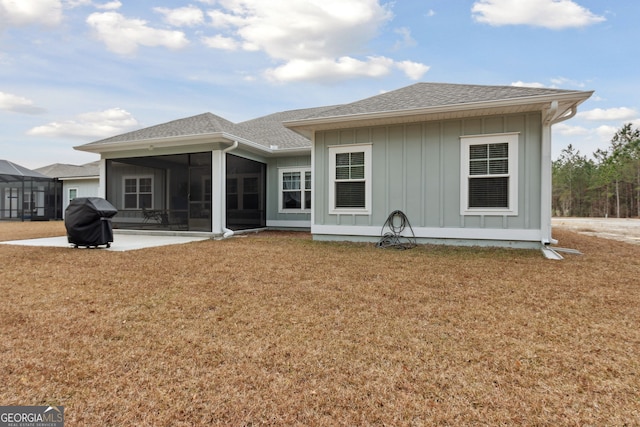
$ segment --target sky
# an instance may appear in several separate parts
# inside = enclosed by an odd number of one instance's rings
[[[97,160],[99,155],[77,151],[72,147],[141,128],[207,112],[238,122],[281,111],[348,103],[420,82],[531,86],[596,92],[581,105],[575,118],[553,126],[553,158],[570,144],[589,157],[598,149],[607,149],[615,132],[628,122],[640,128],[640,25],[640,2],[633,0],[281,0],[0,0],[0,157],[31,169],[55,163],[81,164]]]

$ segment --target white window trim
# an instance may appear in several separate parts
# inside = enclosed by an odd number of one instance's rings
[[[140,179],[143,179],[147,178],[151,179],[151,206],[146,209],[152,209],[155,204],[154,185],[154,179],[153,175],[128,175],[122,177],[122,204],[123,210],[139,210],[143,208],[140,205],[135,208],[125,208],[125,203],[126,195],[131,193],[126,193],[126,186],[125,184],[127,179],[136,179],[136,205],[138,205],[140,192],[140,185],[139,183]]]
[[[367,143],[363,144],[353,144],[334,146],[328,146],[329,166],[329,186],[328,190],[329,202],[329,214],[344,214],[367,215],[371,215],[372,195],[372,143]],[[335,186],[336,154],[345,153],[350,153],[353,152],[364,152],[365,178],[365,208],[335,208]]]
[[[284,173],[299,172],[301,177],[301,189],[302,203],[304,207],[304,192],[309,190],[313,193],[313,178],[312,180],[310,189],[305,188],[305,173],[307,172],[311,173],[311,166],[306,166],[302,167],[288,167],[278,168],[278,213],[310,213],[311,209],[306,207],[298,209],[299,208],[283,208],[283,177]]]
[[[461,152],[460,181],[461,185],[460,196],[460,215],[513,216],[518,216],[518,155],[519,133],[502,133],[500,134],[493,134],[466,136],[460,136],[461,146]],[[508,168],[509,172],[506,176],[509,178],[509,208],[469,208],[468,204],[469,186],[468,181],[470,177],[469,172],[469,147],[473,145],[496,144],[497,143],[508,143],[509,156],[508,161]]]

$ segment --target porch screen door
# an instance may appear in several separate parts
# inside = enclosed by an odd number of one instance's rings
[[[212,228],[211,203],[211,157],[210,153],[199,153],[197,154],[192,154],[189,169],[189,230],[210,232]]]
[[[2,218],[18,218],[19,188],[5,188],[4,207],[2,211]]]

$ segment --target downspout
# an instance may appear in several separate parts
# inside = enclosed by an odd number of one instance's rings
[[[570,113],[558,117],[558,101],[553,101],[543,120],[541,156],[541,190],[542,194],[541,201],[541,241],[543,245],[547,245],[551,243],[556,244],[556,240],[552,238],[551,222],[552,210],[551,204],[552,192],[552,171],[551,148],[551,129],[552,125],[565,121],[575,116],[577,112],[576,105],[572,105]]]
[[[237,140],[234,140],[233,144],[222,151],[222,169],[220,172],[223,179],[220,181],[224,183],[222,194],[222,203],[220,203],[220,218],[226,218],[226,162],[226,153],[234,150],[238,147],[239,143]],[[226,219],[223,226],[222,225],[223,238],[228,238],[233,236],[234,232],[226,227]]]

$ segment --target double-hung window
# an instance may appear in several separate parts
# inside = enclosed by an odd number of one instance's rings
[[[140,209],[144,208],[149,209],[153,208],[153,176],[141,176],[139,177],[123,177],[124,189],[124,209]]]
[[[518,133],[501,134],[461,137],[461,215],[517,215],[518,211],[517,200],[518,181],[517,183]]]
[[[301,168],[283,168],[279,170],[279,186],[280,190],[279,199],[279,212],[309,212],[311,208],[311,202],[312,198],[311,189],[311,171],[310,167],[303,167]]]
[[[335,146],[329,147],[329,212],[336,214],[342,213],[361,214],[369,214],[371,207],[371,144],[359,144],[355,145]]]

